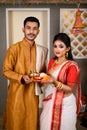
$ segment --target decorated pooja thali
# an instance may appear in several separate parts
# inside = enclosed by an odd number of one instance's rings
[[[42,72],[43,73],[39,73],[35,71],[30,71],[29,77],[30,77],[32,81],[37,82],[39,82],[44,81],[49,79],[51,77],[47,74]]]

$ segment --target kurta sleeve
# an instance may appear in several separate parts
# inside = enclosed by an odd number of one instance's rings
[[[12,50],[11,46],[7,51],[4,62],[3,67],[3,74],[7,79],[11,80],[15,80],[19,82],[20,82],[21,78],[22,78],[22,74],[20,74],[14,71],[14,69],[16,62],[16,57],[17,53],[16,55],[13,48]]]

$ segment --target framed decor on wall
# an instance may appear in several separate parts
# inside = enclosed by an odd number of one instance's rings
[[[82,20],[82,21],[84,25],[85,34],[79,34],[81,33],[77,34],[73,34],[72,35],[71,30],[75,21],[76,15],[77,8],[76,10],[76,8],[74,9],[75,8],[71,9],[65,9],[61,8],[60,11],[60,32],[64,32],[68,34],[70,36],[71,40],[71,44],[73,56],[75,59],[86,59],[87,57],[87,9],[83,8],[85,9],[80,9],[82,12],[81,16]]]

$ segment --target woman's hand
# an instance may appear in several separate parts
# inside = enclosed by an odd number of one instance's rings
[[[47,84],[54,83],[54,78],[51,77],[49,78],[45,80],[46,79],[42,80],[41,79],[41,83],[46,83]]]

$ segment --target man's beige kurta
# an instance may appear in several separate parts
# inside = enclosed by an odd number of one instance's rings
[[[39,63],[39,66],[36,66],[36,64],[38,65],[37,61],[38,61],[37,57],[41,57],[36,55],[38,55],[37,49],[37,45],[30,46],[30,44],[24,39],[16,44],[15,44],[10,47],[7,52],[6,55],[3,67],[3,73],[5,77],[10,80],[10,83],[8,89],[8,96],[5,109],[4,118],[4,124],[7,130],[37,130],[38,126],[38,99],[39,101],[38,96],[35,95],[35,84],[33,83],[28,84],[30,85],[25,85],[21,84],[21,79],[24,74],[29,75],[31,69],[32,70],[36,70],[37,67],[39,71],[39,72],[43,71],[47,54],[43,53],[44,52],[48,53],[47,52],[47,48],[41,49],[46,51],[42,51],[41,54],[41,55],[43,62],[41,60],[41,66]],[[44,48],[42,47],[40,46],[40,48]]]

